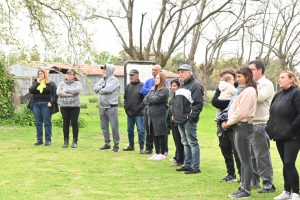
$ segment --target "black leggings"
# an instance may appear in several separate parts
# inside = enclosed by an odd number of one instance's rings
[[[76,142],[78,141],[78,134],[79,130],[78,125],[78,120],[80,111],[80,107],[62,107],[60,108],[63,119],[63,128],[64,138],[65,140],[69,140],[69,130],[70,122],[71,122],[73,134],[73,141]]]
[[[283,168],[284,186],[285,191],[287,191],[300,194],[299,193],[299,175],[296,168],[295,164],[299,150],[300,144],[300,139],[294,140],[277,140],[276,143],[277,148],[279,153],[283,164]]]
[[[154,136],[154,140],[155,150],[156,154],[162,154],[164,155],[166,151],[166,137],[165,135],[162,135],[158,136]]]

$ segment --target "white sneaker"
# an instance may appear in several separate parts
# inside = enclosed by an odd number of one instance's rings
[[[300,195],[296,193],[292,193],[291,196],[290,200],[300,200]]]
[[[274,198],[274,200],[284,200],[291,199],[292,196],[290,192],[286,191],[283,191],[282,193]]]
[[[154,158],[152,159],[155,160],[164,160],[165,159],[165,155],[161,154],[159,154]]]
[[[154,154],[149,158],[147,159],[149,160],[154,160],[158,155],[159,154]]]

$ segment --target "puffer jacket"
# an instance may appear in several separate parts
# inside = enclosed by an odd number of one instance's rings
[[[192,123],[196,123],[198,122],[200,113],[203,107],[203,89],[199,82],[192,76],[187,80],[185,81],[175,93],[174,104],[173,114],[174,120],[175,123],[180,124],[184,123],[188,120]]]
[[[100,79],[100,81],[95,84],[93,88],[94,92],[99,93],[99,104],[100,108],[108,108],[119,105],[118,104],[118,99],[119,83],[118,79],[113,75],[115,69],[114,65],[107,64],[106,67],[106,77]]]

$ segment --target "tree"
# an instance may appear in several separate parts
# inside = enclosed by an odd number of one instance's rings
[[[116,63],[118,59],[117,58],[117,57],[113,55],[106,51],[103,51],[97,54],[94,54],[94,59],[97,64],[101,64],[103,65],[109,63]]]
[[[13,45],[22,46],[22,41],[16,36],[21,22],[24,27],[29,20],[29,26],[32,34],[35,38],[39,34],[46,46],[55,51],[59,48],[72,55],[72,61],[77,62],[81,53],[84,53],[84,49],[90,49],[90,39],[87,31],[88,30],[84,25],[83,14],[89,6],[85,1],[75,0],[62,0],[64,1],[47,0],[43,1],[39,0],[4,0],[0,2],[0,27],[1,31],[0,36],[0,42],[1,42],[7,45]],[[65,44],[68,44],[62,48],[59,47]]]
[[[154,18],[152,13],[142,13],[139,34],[140,38],[138,41],[136,38],[134,27],[133,21],[138,19],[134,12],[135,0],[120,0],[121,10],[112,10],[105,12],[105,14],[95,12],[87,19],[104,19],[111,23],[115,30],[120,40],[124,50],[133,60],[153,60],[163,66],[165,66],[168,60],[175,51],[179,48],[183,41],[191,32],[195,27],[200,25],[210,18],[209,17],[214,15],[229,7],[232,0],[227,0],[221,4],[215,0],[210,1],[210,5],[215,5],[208,12],[204,12],[202,18],[197,18],[197,12],[198,14],[197,6],[201,0],[186,0],[174,1],[162,0],[159,13]],[[147,28],[149,34],[145,37],[144,19],[147,14],[153,18]],[[126,21],[127,26],[126,31],[122,31],[120,24],[125,24]],[[144,37],[148,41],[143,42]],[[154,60],[150,58],[154,56]]]
[[[249,33],[254,42],[260,44],[260,51],[258,56],[264,60],[267,65],[270,58],[274,57],[279,60],[281,69],[289,69],[294,70],[294,67],[300,64],[300,4],[299,0],[289,0],[285,1],[281,0],[275,1],[269,1],[269,0],[264,3],[265,16],[261,20],[260,26],[257,27],[253,30],[249,31]],[[258,28],[262,29],[262,31],[258,31]]]

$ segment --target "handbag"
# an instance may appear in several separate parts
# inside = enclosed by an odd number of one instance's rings
[[[56,114],[55,113],[59,112],[59,107],[56,101],[52,106],[52,114]]]
[[[34,95],[32,95],[29,100],[28,105],[27,103],[27,108],[31,110],[33,109],[33,107]]]

